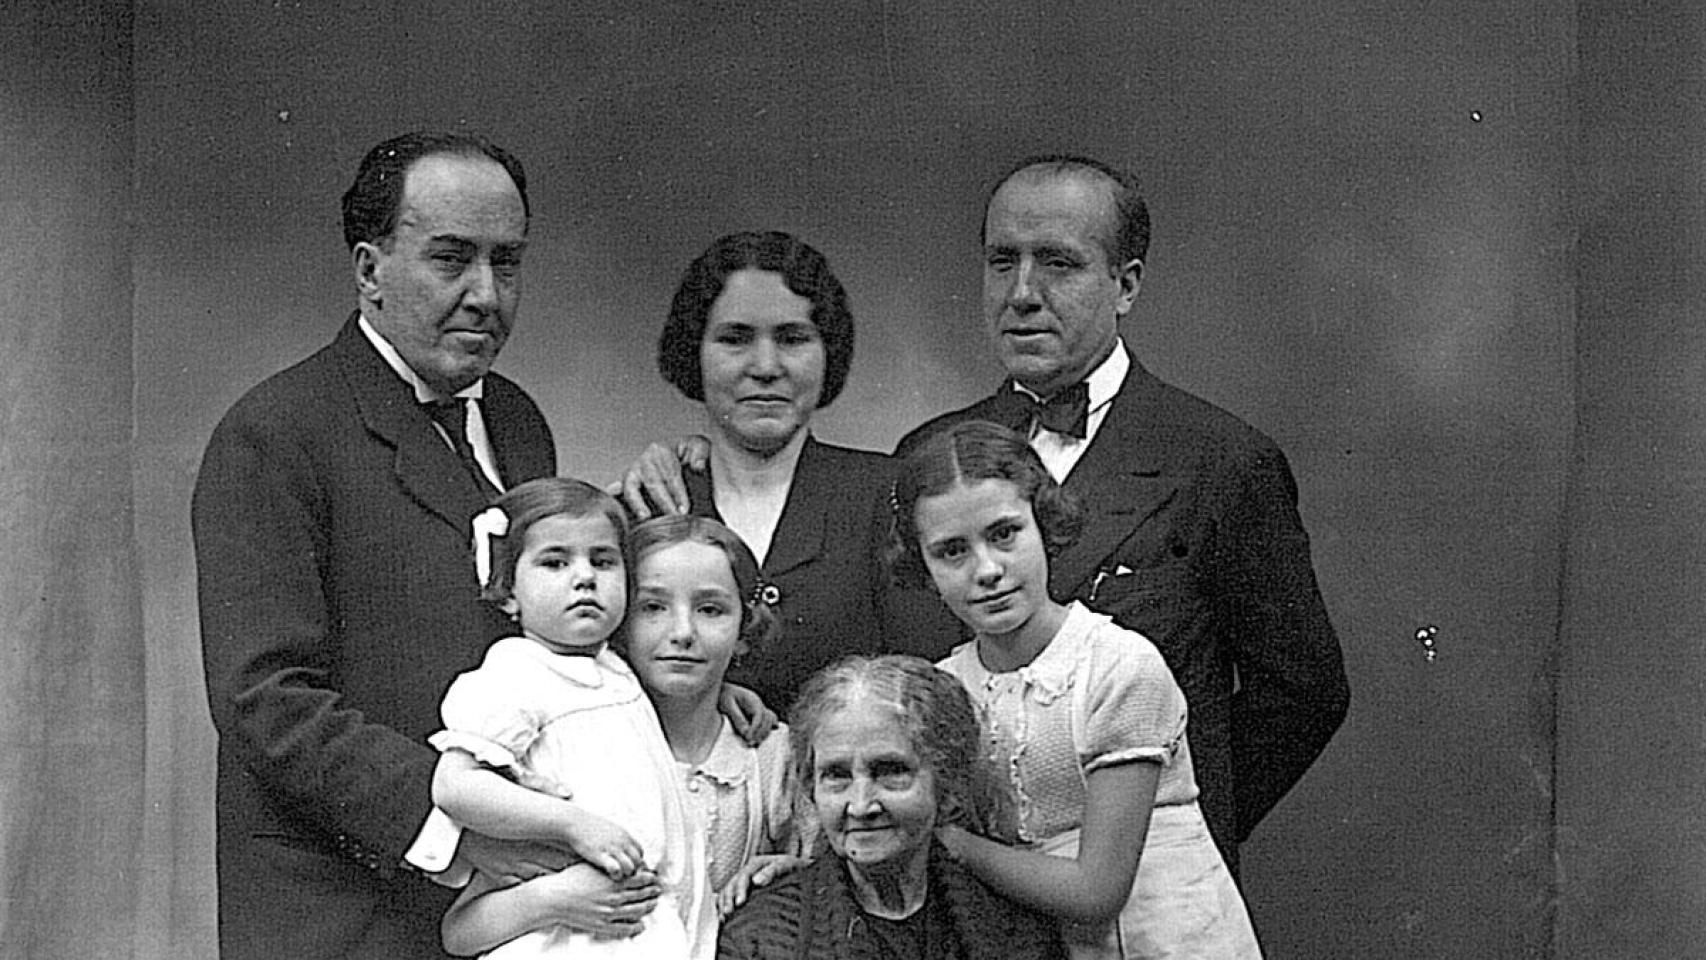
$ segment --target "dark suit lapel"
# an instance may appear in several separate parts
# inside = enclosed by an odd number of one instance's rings
[[[1163,475],[1161,461],[1156,455],[1156,438],[1146,436],[1152,392],[1158,382],[1133,359],[1129,373],[1093,441],[1067,478],[1065,488],[1080,498],[1086,508],[1085,527],[1078,541],[1052,561],[1051,579],[1055,596],[1062,599],[1086,596],[1103,561],[1175,495],[1177,483]]]
[[[486,505],[466,474],[461,463],[437,431],[427,413],[420,407],[408,385],[391,369],[363,335],[352,316],[334,342],[340,366],[351,389],[357,412],[370,432],[394,450],[393,471],[402,489],[429,511],[460,530],[466,529],[469,519]]]
[[[773,578],[821,556],[828,512],[841,487],[826,453],[814,439],[808,436],[802,449],[784,506],[771,541],[770,551],[763,565],[766,575]]]

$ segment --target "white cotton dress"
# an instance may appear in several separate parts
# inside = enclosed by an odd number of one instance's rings
[[[628,665],[607,647],[594,656],[558,655],[526,637],[500,639],[489,649],[480,667],[458,676],[442,701],[445,729],[430,739],[439,750],[464,749],[484,764],[511,772],[522,785],[570,800],[624,828],[639,843],[664,892],[641,933],[629,939],[601,939],[561,926],[530,932],[483,955],[498,960],[533,958],[605,958],[675,960],[714,955],[716,900],[707,892],[704,827],[683,802],[674,760],[651,705]]]
[[[1100,768],[1131,762],[1160,762],[1162,766],[1152,817],[1132,891],[1116,922],[1099,928],[1063,923],[1069,954],[1075,960],[1189,958],[1208,960],[1257,960],[1261,954],[1242,898],[1202,819],[1185,731],[1186,700],[1154,644],[1074,601],[1058,633],[1032,663],[1012,672],[990,673],[981,662],[974,642],[959,646],[937,665],[962,681],[979,709],[990,756],[1008,775],[1017,797],[1020,840],[1054,856],[1076,857],[1086,794],[1085,775]]]

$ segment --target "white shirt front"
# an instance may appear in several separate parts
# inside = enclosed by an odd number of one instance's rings
[[[1086,382],[1089,390],[1088,412],[1085,437],[1081,439],[1046,429],[1039,423],[1033,425],[1029,442],[1057,483],[1063,483],[1096,435],[1130,368],[1130,361],[1122,338],[1116,338],[1114,349],[1106,359],[1092,371]],[[1035,393],[1015,383],[1015,389],[1041,401]]]

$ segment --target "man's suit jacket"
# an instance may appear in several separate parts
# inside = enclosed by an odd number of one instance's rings
[[[406,385],[363,336],[352,315],[332,344],[252,390],[227,413],[210,440],[199,474],[192,507],[205,672],[213,719],[219,733],[217,817],[221,947],[224,958],[439,955],[438,920],[452,893],[400,868],[401,858],[428,815],[434,754],[424,739],[439,726],[438,702],[453,677],[477,664],[487,644],[505,632],[506,619],[478,598],[470,547],[469,519],[485,505],[471,478]],[[507,485],[556,472],[553,440],[536,405],[513,382],[488,374],[481,408],[501,474]]]
[[[801,685],[813,672],[844,655],[912,651],[917,647],[944,651],[961,637],[957,622],[933,596],[912,597],[910,592],[891,587],[884,554],[890,523],[888,500],[895,463],[885,454],[825,444],[807,437],[762,570],[763,578],[779,588],[779,634],[768,647],[739,658],[728,679],[750,687],[772,708],[785,715]],[[718,519],[709,474],[687,470],[684,474],[693,514]]]
[[[1341,651],[1313,574],[1307,537],[1298,514],[1296,485],[1284,455],[1270,439],[1223,410],[1157,379],[1135,359],[1100,428],[1064,484],[1087,508],[1083,535],[1051,563],[1051,592],[1058,601],[1079,600],[1156,642],[1188,698],[1188,734],[1205,817],[1230,864],[1236,865],[1236,847],[1314,761],[1343,720],[1350,699]],[[971,419],[1003,420],[1015,406],[998,395],[934,419],[902,439],[900,455],[945,426]]]

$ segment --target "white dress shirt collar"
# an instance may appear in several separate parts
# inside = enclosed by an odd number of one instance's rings
[[[371,344],[394,372],[413,388],[417,401],[424,403],[445,398],[425,383],[407,364],[393,345],[376,331],[364,314],[358,317],[358,327]],[[483,399],[483,378],[453,395],[459,399]]]
[[[1087,380],[1089,395],[1085,437],[1081,439],[1047,430],[1038,425],[1033,426],[1030,443],[1057,482],[1063,482],[1095,437],[1129,371],[1131,363],[1122,337],[1117,337],[1114,348],[1108,357],[1091,372]],[[1035,393],[1014,382],[1014,388],[1035,398]]]

